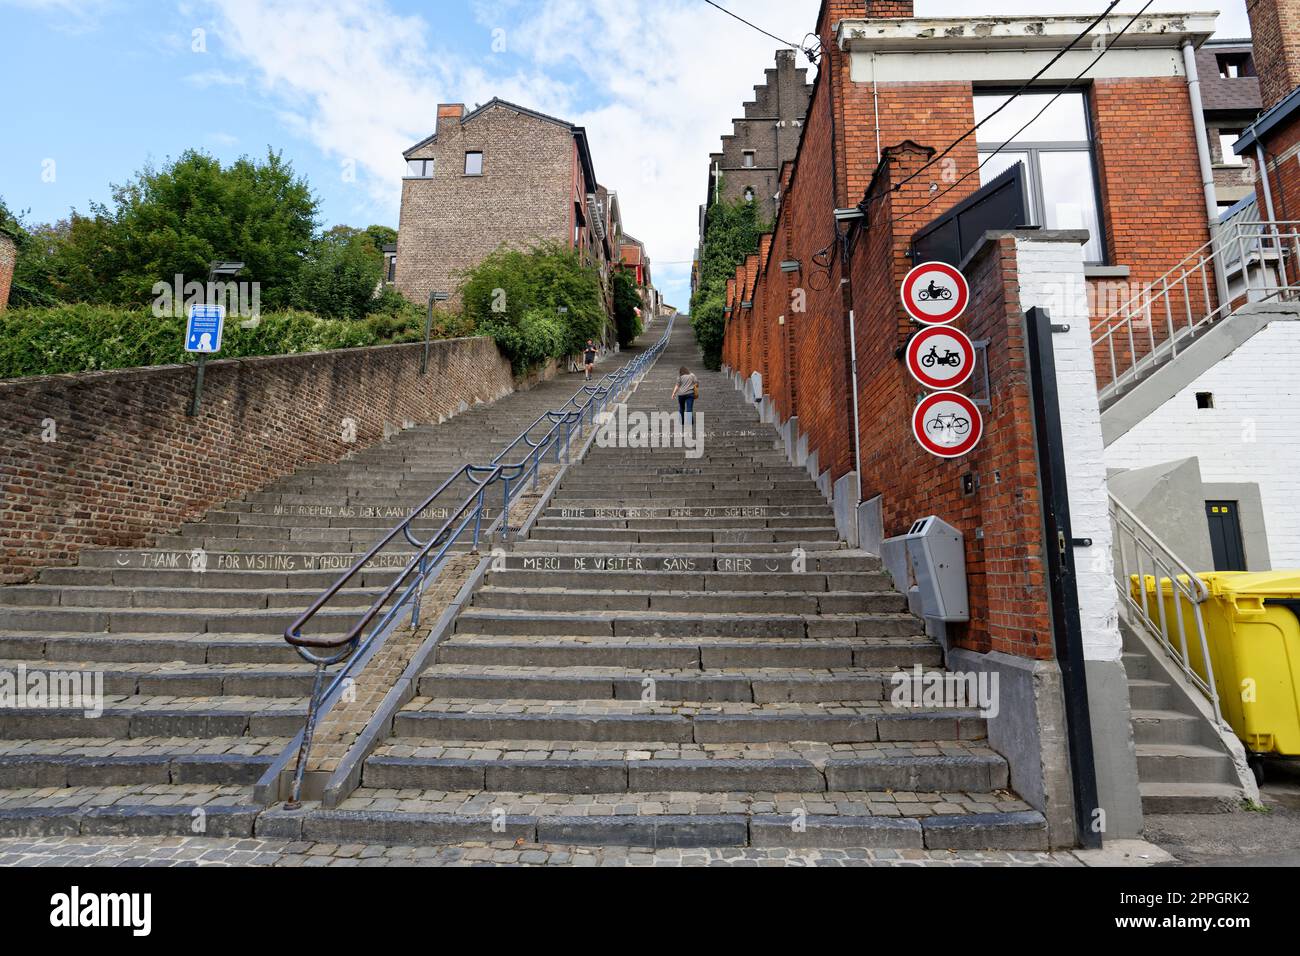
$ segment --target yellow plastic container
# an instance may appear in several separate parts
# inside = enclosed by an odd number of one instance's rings
[[[1250,752],[1300,757],[1300,570],[1264,572],[1217,572],[1198,575],[1211,593],[1202,609],[1208,647],[1223,716]],[[1172,583],[1165,577],[1159,587],[1171,638],[1179,647],[1179,619],[1176,612],[1181,611],[1182,634],[1186,637],[1189,664],[1203,679],[1207,678],[1191,603],[1179,594],[1176,607]],[[1144,586],[1148,603],[1155,600],[1156,582],[1150,575],[1140,582],[1135,575],[1131,586],[1134,599],[1142,604]],[[1150,613],[1159,614],[1153,602]]]

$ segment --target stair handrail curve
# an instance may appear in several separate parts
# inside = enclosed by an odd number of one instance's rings
[[[1211,705],[1216,723],[1224,724],[1202,608],[1211,599],[1211,593],[1199,574],[1180,558],[1129,508],[1111,493],[1109,511],[1115,553],[1114,575],[1121,602],[1132,624],[1141,627],[1158,642],[1191,684],[1203,694]],[[1188,605],[1204,671],[1204,677],[1193,665],[1189,652],[1187,622],[1184,617],[1184,604]],[[1173,622],[1164,598],[1167,592],[1172,598]],[[1131,551],[1133,564],[1128,563]]]
[[[1300,276],[1294,275],[1300,255],[1300,221],[1242,221],[1224,229],[1160,277],[1149,283],[1092,326],[1094,355],[1101,348],[1109,361],[1112,380],[1098,391],[1103,401],[1142,377],[1166,356],[1177,356],[1181,344],[1202,329],[1237,312],[1244,305],[1293,295],[1300,290]],[[1219,301],[1218,276],[1228,276],[1229,268],[1240,266],[1240,288],[1233,292],[1229,281],[1229,299]],[[1258,275],[1258,285],[1252,278],[1252,264],[1275,264],[1276,273]],[[1163,305],[1165,331],[1157,337],[1155,310]],[[1204,300],[1204,308],[1193,308],[1193,298],[1199,294]],[[1174,307],[1175,294],[1181,291],[1181,310]],[[1147,350],[1139,357],[1139,347]]]
[[[501,530],[503,543],[509,543],[511,506],[528,485],[539,487],[542,465],[554,453],[556,464],[568,462],[573,440],[585,433],[612,401],[618,400],[658,358],[671,338],[674,323],[671,318],[662,337],[651,347],[595,384],[586,384],[560,408],[544,413],[487,466],[467,465],[446,480],[427,499],[387,533],[314,601],[284,632],[284,639],[304,660],[316,667],[288,806],[300,806],[301,791],[315,731],[322,710],[336,700],[358,663],[365,659],[367,651],[394,628],[403,612],[410,607],[410,627],[418,628],[421,596],[439,577],[457,543],[472,533],[471,554],[478,554],[482,539]],[[303,629],[388,546],[401,537],[418,550],[394,581],[357,619],[342,637],[303,636]],[[463,478],[475,486],[433,536],[423,541],[416,536],[412,524],[442,499]],[[493,519],[488,509],[488,490],[501,485],[502,511]],[[508,464],[501,459],[524,446],[523,458]],[[537,439],[531,433],[545,423],[551,427]],[[328,668],[344,664],[326,683]]]

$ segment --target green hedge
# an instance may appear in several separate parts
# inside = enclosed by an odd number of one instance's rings
[[[127,310],[114,307],[82,304],[40,308],[18,308],[0,314],[0,378],[7,378],[177,364],[195,360],[183,350],[184,318],[155,316],[148,310]],[[421,341],[424,333],[424,316],[413,307],[377,314],[363,321],[325,320],[307,313],[290,311],[265,314],[255,327],[245,328],[238,318],[227,321],[220,358],[297,354]],[[470,334],[463,319],[439,314],[435,319],[434,337],[441,338]]]

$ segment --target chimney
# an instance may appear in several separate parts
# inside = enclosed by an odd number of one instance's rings
[[[1246,0],[1253,35],[1255,64],[1259,74],[1264,110],[1273,107],[1300,85],[1300,0]]]
[[[459,126],[465,114],[465,104],[439,104],[437,111],[437,132],[441,133],[455,126]]]
[[[16,245],[8,236],[0,231],[0,313],[6,310],[11,287],[16,260]]]

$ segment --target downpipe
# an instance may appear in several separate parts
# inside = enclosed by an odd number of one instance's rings
[[[1219,302],[1221,308],[1231,301],[1230,290],[1223,262],[1223,250],[1220,245],[1220,218],[1217,200],[1217,194],[1201,92],[1201,87],[1194,43],[1189,39],[1183,41],[1182,50],[1198,155],[1199,164],[1207,212],[1208,229],[1212,243],[1212,259]],[[1268,217],[1273,219],[1271,209]]]

